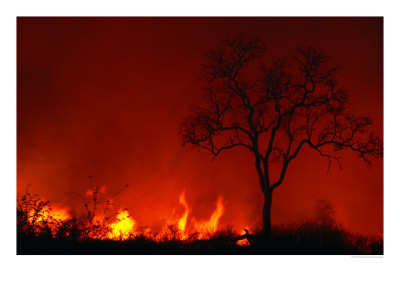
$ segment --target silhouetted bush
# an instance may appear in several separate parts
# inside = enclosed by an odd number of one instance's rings
[[[383,255],[383,239],[378,237],[369,237],[350,233],[340,225],[335,224],[332,214],[314,222],[307,222],[297,225],[273,227],[269,243],[265,241],[262,232],[246,233],[247,245],[242,246],[236,245],[237,241],[244,238],[244,236],[238,237],[238,233],[229,226],[214,233],[209,233],[200,237],[197,232],[187,236],[182,234],[174,224],[162,229],[162,233],[151,233],[148,227],[136,228],[135,234],[131,234],[123,240],[109,240],[110,227],[96,221],[84,222],[76,218],[69,219],[62,221],[52,217],[50,203],[41,199],[38,195],[26,193],[22,198],[17,200],[17,254],[24,254],[335,254],[344,254],[351,255],[358,254]],[[330,220],[326,222],[322,220]]]

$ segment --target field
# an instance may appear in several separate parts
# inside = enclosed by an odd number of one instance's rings
[[[227,231],[218,232],[206,239],[200,240],[182,240],[172,237],[166,238],[160,242],[143,236],[138,236],[123,240],[115,240],[85,239],[28,234],[19,232],[17,236],[17,254],[103,254],[126,255],[137,254],[141,255],[162,254],[178,254],[182,255],[191,254],[199,255],[218,254],[228,255],[237,254],[253,254],[260,255],[264,254],[281,255],[383,255],[383,243],[382,239],[351,234],[338,226],[330,226],[312,223],[306,223],[296,227],[277,227],[273,229],[271,240],[268,244],[262,242],[261,234],[248,235],[247,239],[242,240],[243,236],[234,236],[234,233]],[[244,245],[239,245],[239,241],[245,241]]]

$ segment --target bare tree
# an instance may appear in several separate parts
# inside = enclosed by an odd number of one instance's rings
[[[338,151],[348,149],[357,153],[368,165],[372,159],[383,155],[382,140],[377,136],[367,133],[366,129],[374,123],[369,117],[357,117],[349,109],[351,105],[347,93],[340,87],[335,79],[337,68],[330,65],[328,57],[319,49],[298,47],[296,54],[291,59],[285,58],[275,59],[268,65],[262,65],[260,75],[257,79],[247,80],[254,73],[248,63],[263,57],[266,49],[262,40],[242,37],[225,38],[219,47],[207,53],[204,68],[204,76],[208,83],[205,89],[205,102],[200,106],[193,107],[190,115],[181,122],[180,133],[183,139],[183,145],[189,144],[208,151],[215,157],[224,151],[237,147],[243,147],[252,153],[261,189],[264,195],[263,218],[263,228],[266,238],[269,239],[271,230],[271,206],[274,190],[282,184],[289,166],[303,148],[308,147],[327,159],[329,169],[333,160],[341,167]],[[279,171],[275,174],[270,167],[277,163]]]

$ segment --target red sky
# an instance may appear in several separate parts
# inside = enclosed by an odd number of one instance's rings
[[[220,39],[226,35],[246,34],[263,39],[267,46],[266,60],[273,57],[292,54],[298,44],[322,48],[342,68],[338,75],[339,82],[351,95],[355,112],[371,116],[376,121],[373,131],[383,137],[383,18],[17,18],[17,196],[21,195],[29,182],[32,191],[79,214],[83,207],[73,192],[84,193],[89,186],[88,175],[94,175],[96,182],[107,187],[111,194],[127,183],[130,187],[116,198],[116,206],[128,208],[134,218],[141,224],[155,226],[170,216],[174,207],[179,214],[178,194],[184,189],[194,214],[205,219],[213,210],[218,193],[224,196],[226,207],[221,222],[225,225],[234,223],[243,226],[256,222],[261,216],[262,198],[252,158],[248,153],[238,150],[228,152],[212,161],[209,155],[190,148],[182,148],[178,132],[178,124],[188,113],[191,105],[200,103],[203,82],[198,80],[204,52],[219,45]],[[276,225],[303,221],[313,217],[313,207],[317,199],[326,199],[334,203],[337,221],[352,231],[367,234],[379,234],[383,232],[383,160],[376,160],[369,169],[354,153],[344,153],[343,170],[334,165],[327,175],[327,161],[305,149],[290,167],[284,182],[275,192],[272,207],[272,223]]]

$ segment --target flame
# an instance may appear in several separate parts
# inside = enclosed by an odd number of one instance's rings
[[[51,208],[48,204],[36,207],[28,207],[26,213],[26,224],[37,234],[41,232],[45,228],[49,228],[53,236],[55,236],[58,230],[60,225],[65,221],[71,219],[71,217],[68,213],[66,209],[62,208]]]
[[[239,240],[236,243],[236,245],[241,246],[250,246],[251,244],[247,238]],[[241,229],[240,235],[242,235],[242,236],[248,233],[249,232],[247,232],[243,229],[242,231]],[[245,226],[248,228],[251,226]]]
[[[185,194],[184,190],[180,195],[179,198],[179,203],[184,206],[185,210],[185,211],[182,217],[179,219],[178,224],[178,229],[184,236],[185,232],[186,226],[189,213],[190,210],[186,201]]]
[[[131,218],[127,209],[124,209],[117,214],[117,218],[115,222],[109,225],[111,232],[109,232],[108,237],[109,239],[120,240],[125,240],[133,236],[135,236],[136,232],[136,221]]]
[[[238,240],[236,243],[236,245],[241,246],[250,246],[250,241],[249,243],[248,239],[241,239],[243,240]]]
[[[71,217],[67,212],[65,209],[59,208],[51,208],[50,206],[46,205],[38,212],[33,209],[30,209],[28,213],[28,220],[31,224],[36,223],[45,222],[56,221],[64,221],[71,218]]]
[[[161,230],[157,232],[153,232],[149,227],[138,227],[136,221],[131,216],[127,209],[119,210],[114,219],[106,215],[113,206],[113,199],[106,197],[102,203],[104,210],[97,209],[95,214],[86,224],[78,220],[83,232],[82,238],[120,240],[134,239],[139,236],[158,242],[166,240],[183,240],[208,239],[220,229],[220,221],[225,212],[224,199],[222,195],[218,195],[214,210],[207,220],[199,220],[190,214],[192,210],[186,198],[184,189],[178,196],[178,203],[183,206],[184,210],[183,214],[179,218],[170,219],[163,225]],[[73,219],[67,212],[67,210],[61,208],[51,209],[47,202],[40,202],[43,203],[38,214],[38,209],[28,210],[27,217],[29,223],[34,225],[38,224],[36,233],[39,234],[42,229],[44,224],[50,228],[54,236],[59,228]],[[105,193],[105,187],[99,188],[97,186],[95,190],[87,190],[86,195],[92,195],[96,192]],[[250,245],[248,241],[244,239],[237,242],[239,246]],[[171,214],[174,215],[174,209]]]
[[[177,238],[183,240],[187,239],[191,236],[195,237],[195,239],[205,239],[210,237],[213,233],[217,232],[220,219],[224,212],[223,196],[219,195],[217,199],[216,207],[208,220],[204,221],[199,221],[191,218],[193,224],[188,224],[189,217],[191,210],[186,200],[185,194],[184,190],[179,196],[179,203],[185,208],[185,212],[183,214],[178,220],[174,221],[168,221],[163,227],[157,239],[158,241],[164,238],[169,239],[175,239]]]
[[[224,209],[223,198],[220,194],[217,199],[216,207],[208,221],[198,222],[197,221],[194,225],[196,230],[199,234],[199,239],[202,239],[214,233],[218,230],[219,221],[222,216],[224,212]]]
[[[224,207],[223,202],[224,200],[221,195],[219,195],[217,201],[217,205],[215,210],[211,216],[209,221],[208,223],[208,227],[212,232],[216,232],[217,228],[218,230],[219,221],[222,216],[224,212]]]

